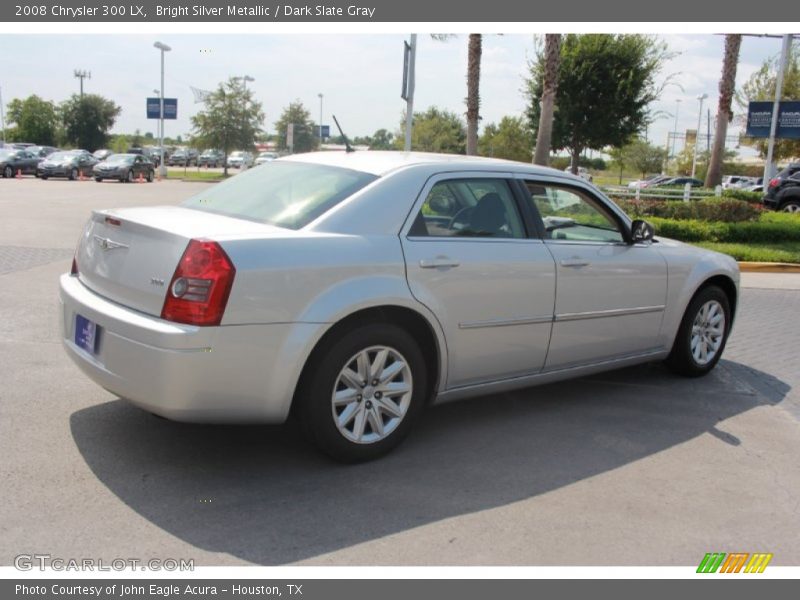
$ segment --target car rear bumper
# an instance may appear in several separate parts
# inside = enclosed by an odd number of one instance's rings
[[[768,208],[773,210],[777,209],[778,205],[777,201],[774,197],[768,196],[764,196],[762,200],[764,206]]]
[[[173,420],[191,422],[236,423],[282,422],[287,416],[308,343],[318,335],[320,324],[276,324],[206,327],[198,327],[170,322],[123,307],[92,292],[74,276],[63,274],[60,280],[61,323],[62,341],[67,354],[88,377],[110,392],[146,410]],[[98,326],[96,352],[92,354],[75,344],[76,314],[88,319]]]

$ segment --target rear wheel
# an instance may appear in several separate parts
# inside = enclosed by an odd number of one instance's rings
[[[134,174],[133,170],[129,170],[127,174],[126,181],[129,183],[133,183],[134,181]]]
[[[13,177],[13,170],[10,166],[6,166],[3,171],[3,177],[5,178],[9,178]]]
[[[715,367],[723,352],[731,327],[731,315],[730,304],[724,291],[718,287],[711,285],[700,290],[692,300],[686,310],[669,356],[666,361],[670,369],[677,373],[685,376],[694,377],[705,375]]]
[[[782,205],[781,211],[791,213],[800,213],[800,199],[793,199],[788,201]]]
[[[149,170],[147,174],[147,175],[146,179],[148,183],[152,182],[154,178],[154,172],[153,170]]]
[[[427,372],[423,356],[416,342],[405,330],[390,324],[376,323],[354,329],[322,348],[305,370],[296,398],[302,423],[310,440],[331,457],[342,462],[361,462],[379,457],[396,447],[407,434],[424,405],[427,386]]]
[[[77,179],[79,174],[77,169],[76,168],[72,168],[69,174],[69,179],[73,181]]]
[[[98,182],[102,182],[103,180],[103,178],[101,177],[95,177],[95,181]]]

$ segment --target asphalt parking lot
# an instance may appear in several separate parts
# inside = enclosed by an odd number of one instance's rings
[[[347,467],[331,463],[304,443],[296,426],[220,427],[177,424],[141,412],[96,386],[81,374],[61,350],[57,313],[57,276],[69,268],[74,245],[91,208],[176,203],[208,184],[169,181],[147,184],[23,180],[0,180],[0,565],[10,565],[17,554],[45,553],[62,558],[193,558],[197,565],[272,564],[445,565],[697,565],[706,552],[773,552],[775,566],[800,564],[800,468],[800,368],[800,280],[800,275],[747,275],[737,322],[723,361],[708,378],[691,380],[674,377],[659,365],[647,365],[588,378],[431,408],[410,438],[392,455],[374,463]]]

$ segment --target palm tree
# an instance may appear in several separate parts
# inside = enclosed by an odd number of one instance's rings
[[[533,164],[548,166],[549,161],[555,100],[557,91],[561,44],[561,34],[545,34],[545,67],[543,77],[543,90],[540,104],[541,108]]]
[[[742,34],[726,34],[725,39],[725,49],[722,73],[719,85],[719,99],[714,142],[705,181],[705,187],[715,187],[721,183],[722,174],[721,169],[724,156],[728,123],[732,120],[733,116],[731,109],[732,100],[735,89],[735,81],[740,48],[742,38]]]
[[[467,91],[466,106],[467,128],[466,155],[476,155],[478,151],[478,131],[480,96],[479,92],[480,80],[480,67],[482,52],[482,34],[470,34],[468,46]]]

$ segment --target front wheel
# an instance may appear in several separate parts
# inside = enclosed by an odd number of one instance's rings
[[[78,170],[76,168],[72,168],[69,174],[69,179],[73,181],[77,179],[79,174]]]
[[[689,303],[676,336],[672,350],[666,361],[669,368],[679,374],[690,377],[704,376],[715,367],[724,350],[730,330],[732,318],[729,299],[721,288],[712,285],[701,289]]]
[[[127,174],[126,181],[129,183],[133,183],[134,181],[134,174],[133,170],[129,170]]]
[[[150,183],[153,181],[154,177],[154,172],[153,170],[149,170],[146,178],[147,182]]]
[[[103,180],[103,178],[101,177],[95,177],[95,181],[98,182],[102,182]]]
[[[296,399],[304,429],[311,441],[332,458],[344,462],[361,462],[382,456],[398,445],[407,434],[425,404],[427,385],[427,371],[423,356],[416,341],[404,330],[391,324],[375,323],[352,330],[322,348],[305,370]]]

